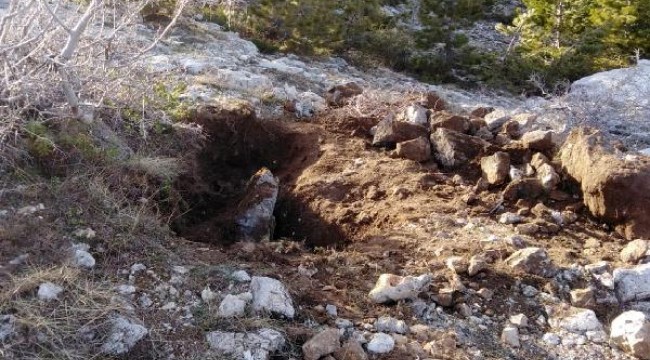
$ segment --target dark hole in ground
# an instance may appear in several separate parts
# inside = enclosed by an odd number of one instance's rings
[[[320,150],[319,141],[319,128],[310,124],[278,121],[263,121],[256,119],[254,112],[246,107],[234,109],[221,109],[211,108],[198,111],[193,121],[201,125],[207,137],[205,144],[191,166],[192,170],[181,176],[174,185],[184,200],[184,214],[172,222],[172,228],[180,235],[190,240],[209,243],[229,244],[238,240],[235,225],[238,204],[245,195],[249,179],[262,167],[269,168],[280,181],[280,190],[274,213],[276,221],[274,239],[285,238],[319,246],[334,245],[344,242],[345,236],[336,225],[327,223],[317,214],[309,210],[308,199],[299,198],[292,193],[293,184],[303,171],[318,160]]]

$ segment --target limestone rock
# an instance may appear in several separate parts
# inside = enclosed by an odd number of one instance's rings
[[[391,147],[398,143],[428,136],[428,129],[423,126],[406,122],[402,122],[391,119],[383,119],[377,126],[374,134],[373,141],[373,146],[380,146]]]
[[[370,299],[377,303],[385,303],[391,301],[396,301],[416,298],[418,294],[428,286],[433,278],[431,274],[426,274],[416,277],[409,276],[403,277],[391,274],[381,274],[374,288],[370,291],[369,295]]]
[[[438,128],[430,137],[435,159],[442,165],[450,168],[454,168],[466,164],[477,156],[491,146],[490,144],[480,138],[460,133],[444,128]]]
[[[134,322],[133,320],[120,316],[119,316],[111,320],[111,326],[110,331],[100,349],[102,353],[110,355],[122,355],[127,353],[140,341],[146,336],[148,335],[148,330],[143,326]]]
[[[650,264],[642,264],[629,269],[619,268],[614,270],[613,275],[615,290],[618,298],[621,303],[626,303],[634,301],[642,301],[650,299]]]
[[[468,133],[470,129],[470,120],[464,116],[455,115],[445,111],[440,111],[432,115],[430,121],[431,133],[435,132],[439,128],[443,128],[455,131],[461,133]]]
[[[254,175],[249,182],[244,198],[240,202],[237,209],[238,214],[235,220],[241,240],[258,242],[261,241],[269,241],[271,238],[275,220],[273,214],[279,190],[279,180],[272,174],[270,170],[263,168]]]
[[[283,284],[278,280],[266,277],[252,277],[250,288],[253,296],[252,307],[254,311],[261,312],[265,312],[285,316],[290,319],[294,317],[295,312],[290,295]]]
[[[319,333],[306,342],[302,347],[304,358],[306,360],[317,360],[324,356],[331,354],[340,349],[340,335],[338,329],[327,329]]]
[[[650,321],[644,313],[637,311],[626,311],[614,319],[611,324],[610,337],[611,343],[638,358],[643,359],[650,359]]]
[[[542,164],[537,170],[537,177],[542,185],[546,190],[552,190],[560,183],[561,179],[559,175],[555,170],[550,164]]]
[[[481,166],[483,177],[490,185],[498,185],[504,183],[508,178],[510,170],[510,156],[504,152],[497,152],[491,156],[481,158]]]
[[[590,331],[602,331],[603,327],[593,310],[577,308],[563,305],[564,306],[553,307],[546,311],[550,311],[549,323],[552,327],[561,329],[568,332],[578,334],[584,334]]]
[[[235,317],[240,317],[245,315],[246,302],[239,297],[234,295],[227,294],[220,304],[218,313],[220,317],[226,317],[224,318]]]
[[[396,121],[404,121],[410,123],[424,126],[428,126],[428,111],[425,107],[415,104],[416,105],[411,105],[406,108],[396,116]]]
[[[281,333],[273,329],[263,328],[256,332],[246,333],[239,333],[215,331],[211,332],[206,335],[206,339],[210,347],[210,349],[220,355],[230,355],[237,359],[256,360],[269,360],[270,355],[279,351],[285,346],[285,339]]]
[[[509,346],[514,347],[520,347],[520,343],[519,332],[517,327],[511,325],[507,325],[503,330],[502,332],[501,339],[503,343]]]
[[[531,247],[517,251],[505,260],[506,264],[515,270],[543,277],[550,277],[554,276],[557,270],[548,255],[546,251],[540,248]]]
[[[59,294],[63,293],[63,288],[57,285],[50,282],[45,282],[47,283],[42,283],[39,287],[37,295],[40,301],[50,301],[58,299]]]
[[[429,141],[426,137],[420,137],[418,138],[398,143],[396,149],[396,155],[403,158],[419,162],[425,162],[431,159],[431,145]]]
[[[650,208],[641,204],[650,204],[650,158],[639,158],[634,161],[626,161],[615,155],[614,151],[599,132],[590,129],[580,128],[573,131],[566,140],[560,152],[560,159],[565,172],[580,183],[585,204],[591,213],[602,220],[616,226],[616,231],[630,240],[638,238],[650,238]]]
[[[525,148],[532,150],[543,151],[541,152],[552,150],[555,145],[553,141],[553,131],[546,131],[536,130],[538,131],[533,131],[523,134],[521,140]]]
[[[359,343],[353,340],[348,340],[342,347],[335,351],[333,355],[336,360],[367,360],[368,357],[363,348]]]
[[[363,89],[357,83],[353,82],[342,84],[331,87],[327,92],[325,98],[329,106],[342,106],[347,105],[352,97],[359,95],[363,93]]]
[[[385,354],[391,352],[395,346],[395,342],[392,336],[384,333],[375,333],[371,339],[367,346],[368,351],[374,354]]]
[[[375,323],[375,329],[380,332],[393,333],[404,334],[408,333],[409,329],[407,325],[403,320],[399,320],[391,317],[383,316],[378,319]]]
[[[620,256],[622,261],[626,263],[635,264],[640,260],[645,257],[650,247],[649,241],[645,240],[638,239],[630,242],[625,247],[621,252]]]

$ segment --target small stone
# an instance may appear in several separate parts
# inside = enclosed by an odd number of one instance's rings
[[[572,290],[570,294],[571,300],[572,305],[581,308],[590,308],[596,306],[594,294],[594,290],[590,288],[585,289],[580,289]]]
[[[490,185],[498,185],[504,183],[508,178],[510,171],[510,156],[504,152],[497,152],[491,156],[481,158],[481,167],[483,175],[483,178],[487,180]]]
[[[335,351],[333,355],[336,360],[367,360],[368,357],[363,348],[357,341],[349,340],[342,347]]]
[[[522,285],[522,287],[521,291],[523,295],[530,298],[535,296],[540,292],[535,287],[528,285]]]
[[[341,318],[337,318],[335,321],[335,324],[337,328],[342,329],[352,328],[354,325],[352,321],[348,319]]]
[[[248,273],[244,270],[239,270],[237,271],[236,271],[231,274],[231,278],[237,282],[250,282],[251,278]]]
[[[39,287],[37,295],[40,301],[48,301],[57,300],[59,295],[65,290],[63,288],[57,285],[50,282],[45,282],[47,283],[42,283]]]
[[[420,105],[415,104],[409,106],[406,108],[396,116],[396,121],[403,121],[419,125],[428,126],[428,110],[424,107]]]
[[[237,296],[228,294],[225,297],[220,304],[218,313],[220,317],[228,318],[233,317],[241,317],[245,315],[246,302]]]
[[[518,236],[510,236],[505,239],[505,243],[510,246],[517,249],[521,249],[527,247],[526,242],[522,237]]]
[[[395,342],[392,336],[384,333],[377,333],[373,335],[373,336],[367,346],[368,351],[375,354],[385,354],[391,352],[395,346]]]
[[[513,254],[507,259],[505,260],[506,264],[515,270],[544,277],[553,277],[557,271],[556,267],[553,264],[546,251],[540,248],[530,247],[518,251]]]
[[[648,252],[649,248],[649,241],[645,240],[638,239],[628,243],[621,252],[620,256],[622,261],[626,263],[633,264],[637,264],[640,260],[644,258]]]
[[[469,276],[474,276],[478,274],[480,272],[489,268],[489,265],[485,256],[481,255],[474,255],[470,260],[469,266],[467,271]]]
[[[135,263],[137,264],[132,265],[130,269],[130,274],[133,275],[137,274],[137,273],[146,271],[147,269],[147,267],[143,264],[139,263]]]
[[[317,360],[324,356],[331,354],[340,349],[340,335],[338,329],[327,329],[319,333],[306,342],[302,347],[305,360]]]
[[[611,325],[610,338],[611,343],[634,356],[643,359],[650,359],[650,321],[644,313],[637,311],[626,311],[614,319]]]
[[[455,257],[451,257],[446,260],[446,267],[458,274],[466,273],[468,269],[468,264],[466,260],[462,257],[454,256]]]
[[[139,297],[138,301],[141,307],[146,308],[148,308],[152,306],[153,304],[153,302],[149,296],[150,295],[144,294],[143,294]]]
[[[524,314],[518,314],[510,317],[510,323],[520,328],[529,326],[528,325],[528,319],[526,315]]]
[[[86,250],[76,249],[73,254],[73,265],[77,267],[83,268],[90,269],[94,268],[96,262],[93,256]]]
[[[491,300],[494,295],[494,291],[491,290],[486,288],[482,288],[476,293],[484,299],[489,301],[490,300]]]
[[[201,299],[206,303],[210,303],[217,299],[218,295],[218,294],[214,292],[209,288],[206,287],[206,288],[202,290],[201,295]]]
[[[543,164],[537,171],[537,177],[542,185],[546,190],[552,190],[560,183],[561,179],[559,175],[555,170],[550,164]]]
[[[290,319],[294,317],[295,313],[291,298],[288,292],[282,283],[278,280],[266,277],[253,277],[250,286],[253,297],[252,307],[254,311],[272,313],[285,316]]]
[[[419,162],[425,162],[431,159],[432,155],[431,150],[431,145],[428,138],[424,137],[418,137],[418,138],[402,142],[397,143],[396,150],[395,154],[399,157],[402,158]]]
[[[329,304],[327,306],[326,304],[325,310],[329,317],[336,318],[338,315],[337,307],[335,305]]]
[[[518,224],[516,228],[517,233],[521,235],[526,235],[531,236],[536,234],[540,232],[541,230],[540,226],[535,224]]]
[[[550,345],[554,345],[555,346],[560,345],[561,341],[561,339],[557,334],[553,333],[545,333],[543,336],[542,340],[546,343]]]
[[[617,296],[620,302],[625,303],[633,301],[642,301],[650,299],[650,264],[643,264],[628,269],[622,268],[615,269],[613,273],[613,279]]]
[[[545,151],[552,150],[554,146],[553,139],[553,131],[546,131],[536,130],[538,131],[533,131],[523,134],[521,140],[525,148],[533,150],[541,151]]]
[[[135,293],[136,291],[136,287],[132,285],[123,284],[118,286],[117,285],[116,291],[121,295],[131,295]]]
[[[511,325],[507,325],[503,330],[502,332],[501,339],[503,343],[509,346],[514,347],[519,347],[520,345],[519,332],[517,327]]]
[[[522,217],[516,214],[509,212],[508,212],[501,214],[499,217],[499,223],[505,224],[508,225],[521,223],[524,219]]]
[[[149,333],[147,329],[143,326],[134,322],[133,320],[120,316],[111,320],[112,326],[105,340],[100,349],[102,353],[112,355],[120,355],[128,353],[131,349]]]
[[[431,274],[427,274],[416,277],[409,276],[403,277],[391,274],[381,274],[374,288],[370,292],[368,297],[376,303],[385,303],[391,301],[396,301],[416,298],[420,292],[424,290],[430,283],[433,278]]]
[[[399,320],[391,317],[384,316],[379,318],[374,325],[376,330],[380,332],[395,333],[404,334],[408,333],[409,329],[405,322],[403,320]]]
[[[452,289],[440,289],[438,293],[434,295],[433,300],[439,305],[445,307],[450,307],[453,303],[453,298],[454,290]]]

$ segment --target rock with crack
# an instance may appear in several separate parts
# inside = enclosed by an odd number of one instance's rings
[[[339,330],[330,328],[320,332],[305,343],[302,347],[303,354],[305,360],[317,360],[324,356],[332,354],[340,349],[340,335]]]
[[[222,358],[228,357],[234,357],[235,359],[256,360],[269,360],[272,355],[283,349],[285,342],[284,336],[279,332],[273,329],[263,328],[255,332],[245,333],[241,333],[214,331],[207,334],[206,339],[209,345],[211,351]]]
[[[388,118],[381,121],[376,127],[373,139],[373,145],[376,146],[391,147],[398,143],[428,136],[428,131],[426,127],[419,125],[406,122],[394,121],[396,120]]]
[[[645,301],[650,299],[650,264],[642,264],[629,269],[621,268],[614,269],[613,276],[615,289],[618,300],[622,303],[626,303],[636,301]]]
[[[548,254],[544,249],[533,247],[529,247],[518,251],[512,254],[510,257],[505,260],[506,264],[515,270],[530,274],[549,278],[554,276],[557,272],[557,269],[548,255]]]
[[[284,316],[291,319],[295,316],[295,310],[290,296],[284,285],[278,280],[266,277],[253,277],[251,281],[250,288],[253,296],[252,307],[254,311]]]
[[[510,170],[510,156],[504,152],[497,152],[491,156],[483,157],[481,160],[482,177],[491,185],[499,185],[503,183],[507,180]]]
[[[642,205],[650,203],[650,158],[638,158],[627,160],[615,154],[615,150],[606,140],[601,133],[592,129],[579,128],[571,132],[560,151],[560,159],[565,172],[580,183],[583,194],[584,203],[592,214],[603,221],[614,225],[617,232],[630,240],[638,238],[650,238],[650,208]]]
[[[490,148],[491,144],[477,137],[460,133],[455,131],[443,128],[439,128],[430,136],[435,159],[443,166],[451,168],[455,168],[466,164],[483,152]]]
[[[342,106],[347,105],[352,98],[363,93],[363,89],[357,83],[353,82],[342,84],[331,87],[327,92],[325,98],[329,106]]]
[[[643,312],[637,311],[626,311],[614,319],[610,328],[610,342],[626,352],[640,359],[650,359],[650,320]]]
[[[374,288],[370,291],[369,296],[371,300],[377,303],[383,303],[408,299],[416,299],[419,293],[425,290],[431,282],[434,277],[430,274],[426,274],[416,277],[408,276],[404,277],[391,274],[381,274]]]
[[[123,355],[127,353],[150,332],[143,326],[125,317],[119,316],[112,319],[111,324],[110,331],[100,349],[102,353],[110,355]]]
[[[420,137],[415,139],[397,143],[396,151],[396,155],[401,158],[407,159],[419,162],[425,162],[431,159],[431,145],[429,141],[426,137]]]
[[[268,241],[271,239],[275,220],[273,214],[278,195],[279,187],[279,180],[272,174],[270,170],[263,168],[252,177],[247,186],[246,194],[238,206],[237,211],[237,216],[235,221],[240,239],[246,241]]]

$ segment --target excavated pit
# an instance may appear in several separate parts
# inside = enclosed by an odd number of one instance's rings
[[[184,213],[172,223],[172,227],[178,234],[192,241],[223,244],[230,244],[239,240],[234,222],[239,204],[246,194],[248,180],[261,168],[267,167],[280,180],[280,189],[274,212],[275,224],[272,238],[302,241],[311,246],[334,246],[343,242],[346,237],[337,226],[326,222],[317,214],[310,211],[305,199],[301,199],[293,193],[293,185],[304,169],[318,160],[320,150],[318,129],[308,124],[291,122],[258,120],[251,109],[239,107],[235,109],[202,109],[192,121],[202,126],[206,137],[203,147],[191,163],[190,170],[179,178],[174,185],[184,200]]]

